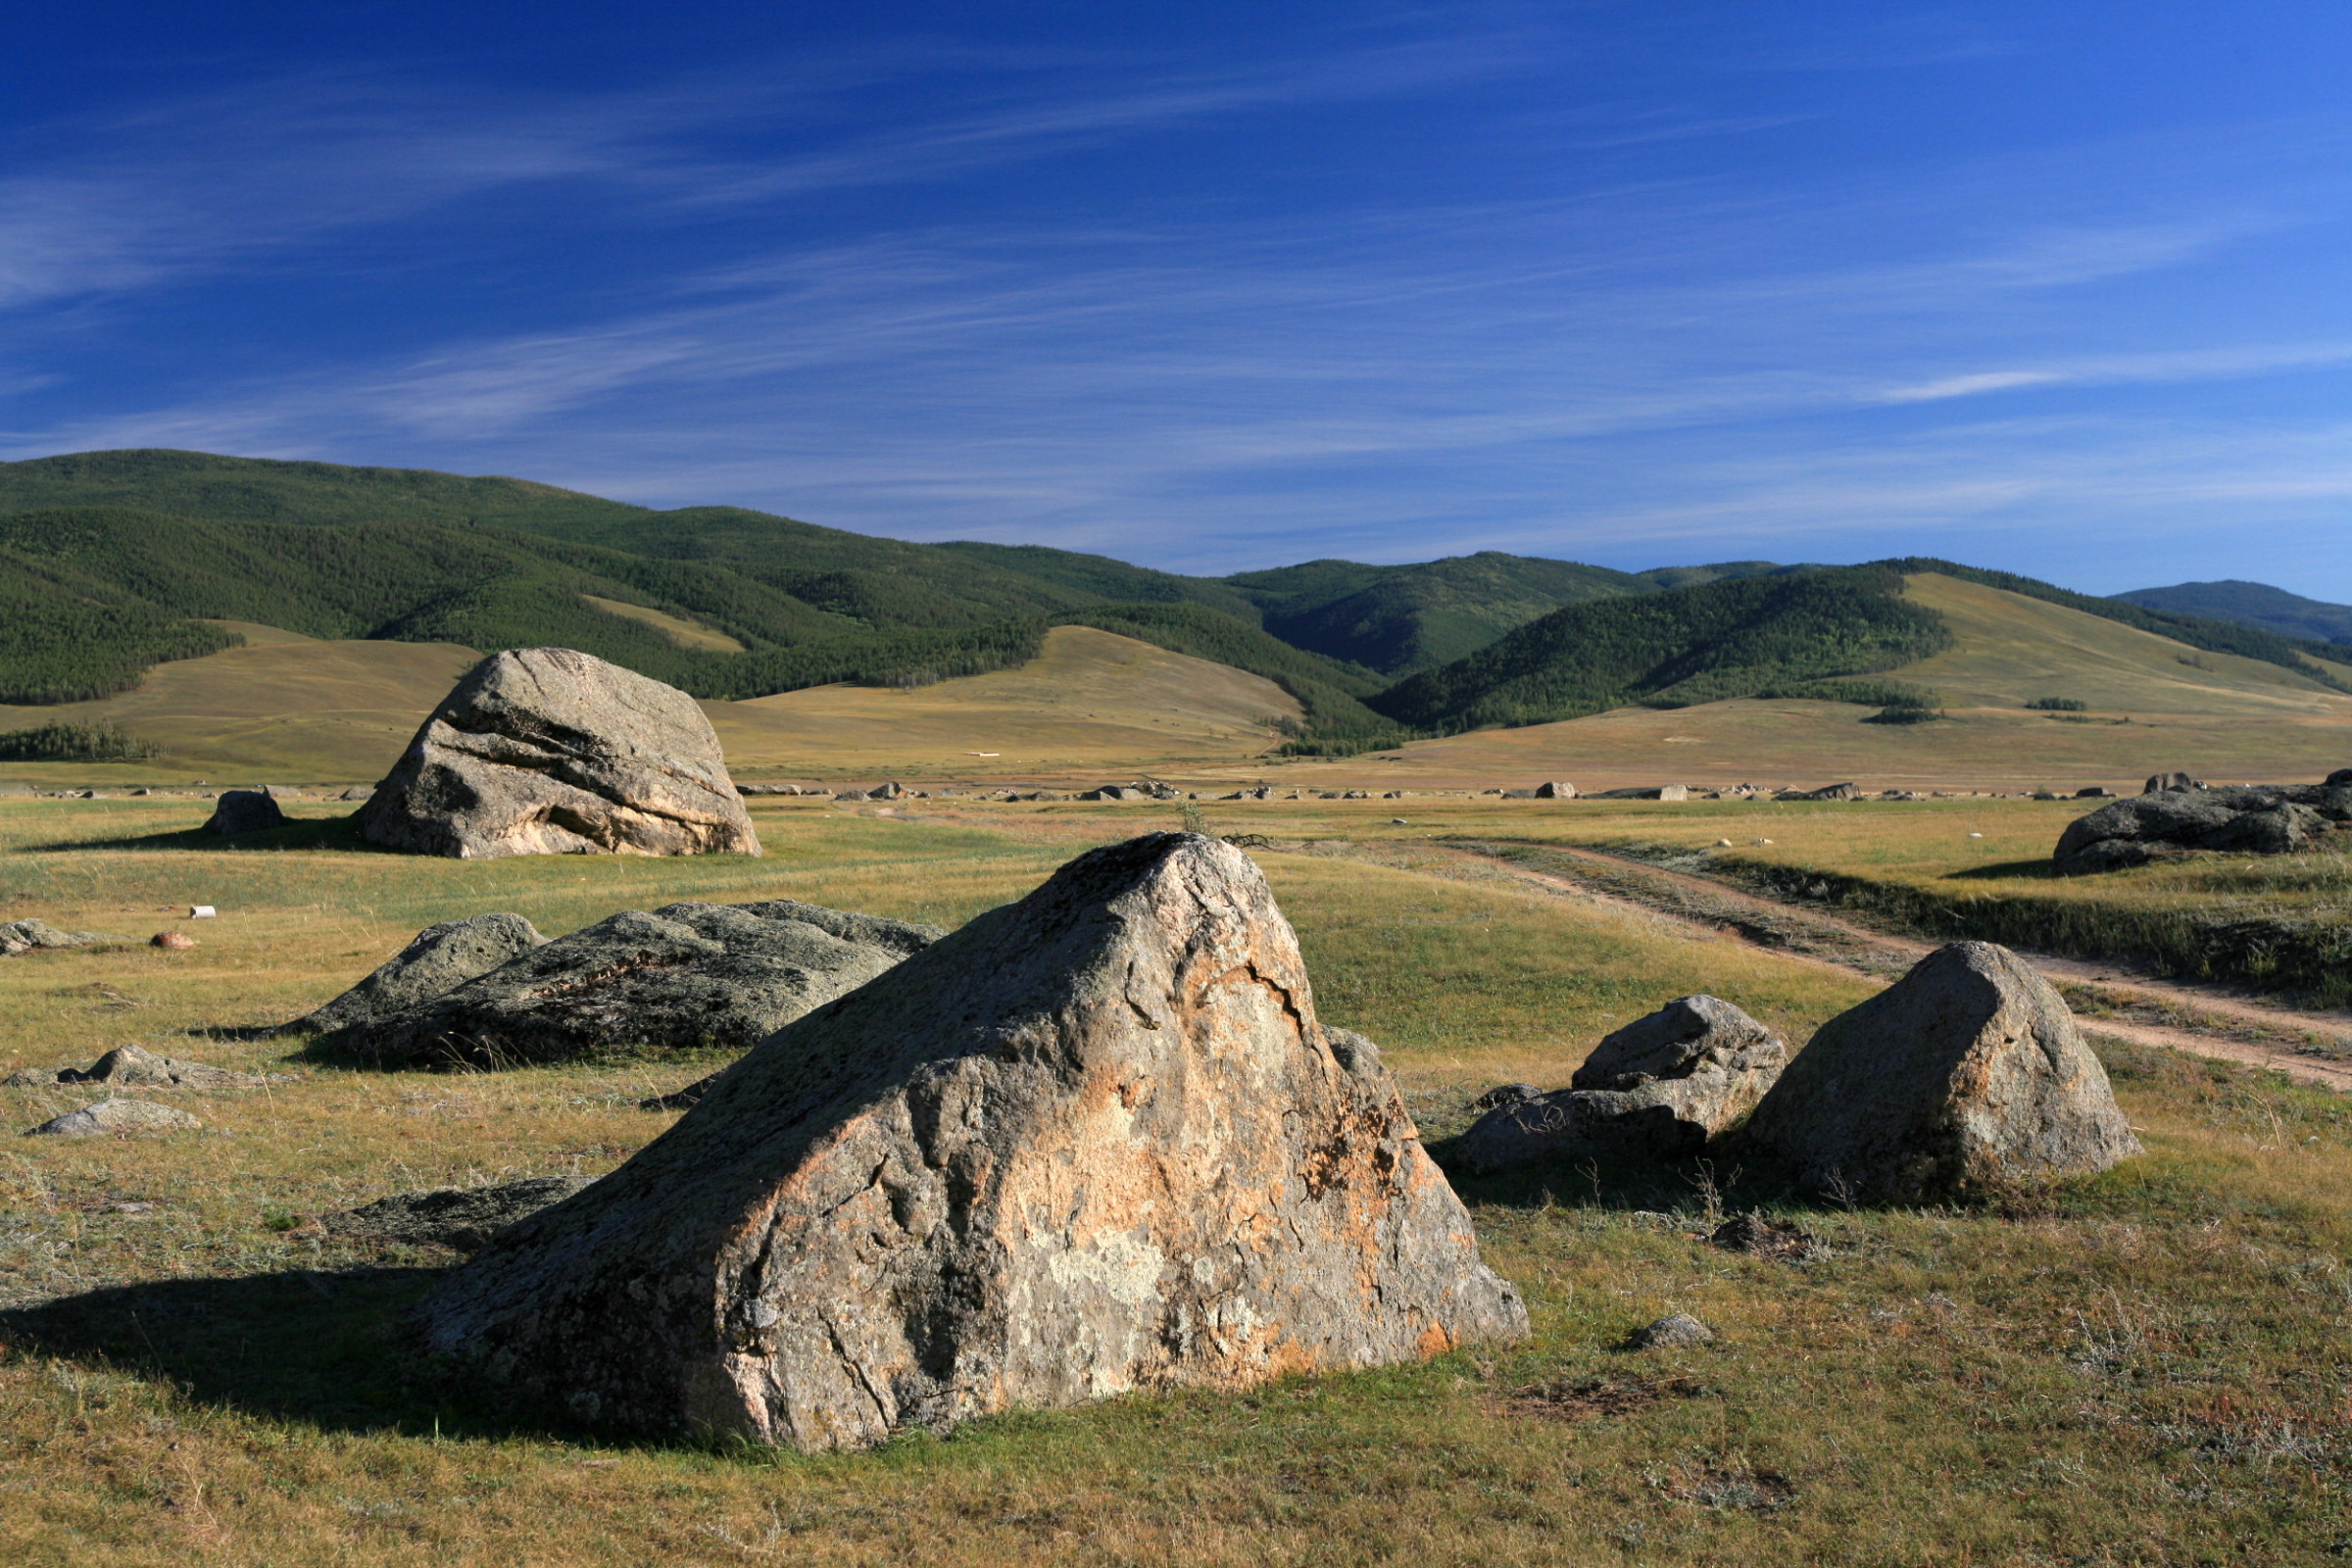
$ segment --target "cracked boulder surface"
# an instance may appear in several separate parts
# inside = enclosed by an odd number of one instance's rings
[[[1574,1074],[1570,1088],[1552,1093],[1500,1098],[1455,1146],[1460,1160],[1474,1172],[1491,1172],[1544,1161],[1674,1159],[1697,1152],[1754,1107],[1781,1074],[1789,1055],[1785,1040],[1732,1004],[1704,994],[1682,998],[1607,1036]]]
[[[1371,1042],[1319,1024],[1297,941],[1256,866],[1236,849],[1197,834],[1154,834],[1081,856],[1021,902],[995,910],[763,1042],[659,1140],[576,1197],[518,1223],[445,1281],[417,1311],[423,1341],[494,1383],[563,1403],[579,1419],[625,1432],[728,1435],[810,1450],[854,1446],[1007,1408],[1062,1406],[1147,1387],[1245,1388],[1286,1373],[1393,1363],[1528,1331],[1518,1292],[1481,1263],[1468,1215],[1430,1157]]]
[[[692,698],[669,686],[574,650],[541,648],[503,652],[484,661],[457,683],[355,817],[365,839],[391,849],[464,858],[561,853],[761,854],[756,832],[726,770],[715,731]]]
[[[326,1049],[385,1066],[499,1068],[537,1062],[656,1055],[669,1052],[749,1049],[785,1024],[869,981],[944,935],[938,928],[783,900],[741,905],[674,904],[650,912],[629,910],[527,950],[444,993],[345,1026],[327,1038]]]
[[[1970,941],[1930,954],[1891,988],[1825,1023],[1760,1102],[1741,1133],[1745,1142],[1788,1160],[1807,1187],[1838,1197],[1896,1201],[1933,1200],[2034,1181],[2095,1173],[2141,1152],[2097,1058],[2084,1047],[2067,1004],[2050,984],[2004,947]]]
[[[445,994],[546,943],[545,939],[524,915],[509,912],[492,912],[438,923],[422,930],[396,955],[350,989],[305,1016],[280,1027],[282,1031],[328,1034],[388,1018]]]

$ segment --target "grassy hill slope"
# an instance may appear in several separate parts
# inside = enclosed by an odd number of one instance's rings
[[[2266,584],[2229,579],[2132,591],[2114,597],[2145,609],[2230,621],[2289,637],[2352,646],[2352,607],[2309,599]]]

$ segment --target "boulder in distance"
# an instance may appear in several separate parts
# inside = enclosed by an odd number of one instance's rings
[[[1496,1102],[1457,1144],[1458,1156],[1475,1172],[1496,1171],[1543,1161],[1671,1159],[1696,1152],[1750,1111],[1777,1080],[1789,1054],[1781,1037],[1735,1005],[1712,996],[1687,996],[1604,1038],[1563,1091]]]
[[[280,1032],[331,1033],[384,1019],[452,991],[547,942],[525,916],[509,912],[491,912],[438,923],[422,930],[397,954],[350,989],[305,1016],[279,1027]]]
[[[354,816],[365,839],[387,848],[464,858],[561,853],[690,854],[761,852],[747,811],[727,774],[715,732],[694,700],[674,688],[574,650],[540,648],[497,653],[464,676],[418,731],[391,772]]]
[[[274,795],[263,790],[227,790],[219,795],[213,813],[204,825],[207,830],[226,837],[282,826],[287,820]]]
[[[1939,948],[1886,991],[1824,1024],[1757,1106],[1744,1131],[1746,1140],[1790,1161],[1807,1187],[1836,1195],[1903,1201],[1936,1200],[2005,1184],[2099,1172],[2142,1151],[2114,1100],[2104,1069],[2082,1042],[2066,1004],[2049,983],[2003,947],[1973,941]]]
[[[522,953],[441,995],[346,1026],[333,1039],[333,1049],[387,1066],[497,1067],[561,1060],[651,1055],[683,1051],[745,1051],[787,1022],[873,978],[941,936],[937,928],[784,901],[732,906],[680,903],[653,911],[625,911]]]
[[[1468,1215],[1436,1167],[1369,1041],[1319,1024],[1296,939],[1252,861],[1200,834],[1155,834],[1083,855],[1023,901],[986,913],[880,978],[782,1030],[734,1066],[666,1134],[582,1193],[509,1229],[442,1283],[417,1314],[426,1345],[501,1384],[564,1402],[579,1418],[626,1431],[729,1435],[808,1449],[856,1446],[1006,1408],[1059,1406],[1155,1386],[1242,1389],[1284,1374],[1393,1363],[1528,1331],[1518,1293],[1480,1262]]]
[[[1571,782],[1553,780],[1540,784],[1536,789],[1536,797],[1540,799],[1573,799],[1577,797],[1577,789]]]

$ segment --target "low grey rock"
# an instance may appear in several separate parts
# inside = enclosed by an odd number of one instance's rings
[[[2144,846],[2149,853],[2212,851],[2265,854],[2298,853],[2309,848],[2315,835],[2328,831],[2329,821],[2352,821],[2352,789],[2323,784],[2306,786],[2254,786],[2230,788],[2170,788],[2109,805],[2070,823],[2053,853],[2054,868],[2064,875],[2082,874],[2145,862],[2149,857],[2104,847],[2120,844]]]
[[[320,1215],[319,1225],[331,1235],[414,1246],[441,1246],[464,1251],[479,1250],[500,1231],[580,1192],[591,1183],[587,1177],[553,1176],[474,1188],[457,1188],[389,1196],[357,1208]]]
[[[327,1034],[384,1019],[441,996],[546,943],[527,917],[512,912],[493,912],[438,923],[422,930],[397,954],[356,985],[304,1017],[282,1026],[280,1031]]]
[[[115,940],[93,932],[68,932],[34,917],[0,924],[0,956],[12,956],[34,951],[71,949]]]
[[[215,810],[204,825],[207,830],[226,837],[283,826],[287,819],[274,797],[264,790],[229,790],[221,793],[216,803]]]
[[[1637,1349],[1653,1349],[1687,1348],[1711,1343],[1717,1336],[1703,1321],[1686,1313],[1676,1313],[1660,1319],[1637,1331],[1629,1341],[1630,1347]]]
[[[1673,1159],[1696,1152],[1753,1108],[1777,1080],[1788,1057],[1788,1046],[1776,1034],[1728,1002],[1702,995],[1682,998],[1607,1036],[1575,1074],[1568,1089],[1498,1103],[1459,1140],[1457,1154],[1474,1171],[1491,1172],[1544,1161]]]
[[[416,1314],[424,1344],[495,1384],[560,1399],[582,1420],[624,1431],[727,1435],[808,1449],[858,1446],[1012,1407],[1056,1407],[1147,1388],[1244,1389],[1285,1374],[1394,1363],[1528,1331],[1518,1293],[1480,1262],[1468,1214],[1423,1151],[1395,1085],[1367,1047],[1321,1027],[1295,937],[1249,858],[1201,835],[1157,834],[1084,855],[1020,903],[991,910],[860,990],[780,1031],[723,1075],[703,1102],[627,1163],[570,1200],[512,1227],[440,1284]]]
[[[671,687],[574,650],[542,648],[497,653],[464,676],[421,726],[393,769],[354,816],[365,839],[387,848],[465,859],[535,854],[760,854],[759,839],[727,773],[715,732],[693,699]]]
[[[2182,770],[2150,775],[2143,786],[2143,794],[2152,795],[2168,791],[2191,790],[2205,788],[2204,784]]]
[[[1592,798],[1606,800],[1652,800],[1680,802],[1689,800],[1690,792],[1686,785],[1675,784],[1662,786],[1619,788],[1601,792]]]
[[[1540,1097],[1543,1092],[1536,1085],[1525,1083],[1510,1083],[1492,1088],[1478,1097],[1473,1104],[1480,1109],[1490,1109],[1516,1104]]]
[[[1743,1131],[1746,1142],[1788,1160],[1807,1187],[1837,1196],[1908,1201],[1938,1200],[2020,1182],[2101,1171],[2140,1152],[2097,1059],[2084,1046],[2066,1004],[2049,983],[2001,946],[1964,942],[1936,950],[1888,990],[1826,1023],[1759,1103]]]
[[[1798,801],[1849,801],[1862,798],[1864,792],[1858,784],[1848,781],[1806,790],[1789,790],[1779,792],[1775,799]]]
[[[850,789],[835,792],[831,799],[840,803],[863,803],[870,799],[868,793],[860,789]]]
[[[778,1027],[872,979],[943,935],[937,928],[784,901],[730,906],[680,903],[653,911],[626,911],[530,950],[440,996],[344,1028],[335,1038],[336,1049],[386,1066],[498,1066],[693,1050],[746,1050]]]
[[[895,801],[906,798],[907,792],[905,786],[895,781],[887,781],[870,788],[866,793],[869,799],[881,801]]]
[[[265,1077],[156,1054],[134,1044],[108,1051],[88,1068],[62,1067],[45,1072],[19,1072],[6,1081],[12,1087],[86,1084],[104,1084],[112,1086],[197,1089],[258,1088],[270,1081]]]
[[[336,797],[340,802],[353,803],[364,802],[371,798],[374,792],[374,786],[362,785],[346,788]]]
[[[1577,789],[1573,784],[1565,781],[1547,781],[1538,786],[1536,792],[1538,799],[1573,799],[1577,797]]]
[[[2093,785],[2081,788],[2076,793],[2076,799],[2105,799],[2112,798],[2112,793],[2102,786]]]
[[[126,1136],[193,1130],[202,1126],[198,1118],[174,1108],[127,1099],[110,1099],[74,1110],[28,1130],[25,1136],[73,1137]]]

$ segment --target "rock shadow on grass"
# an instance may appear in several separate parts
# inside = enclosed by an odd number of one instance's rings
[[[199,827],[162,832],[68,839],[25,846],[20,853],[51,853],[97,850],[131,851],[271,851],[329,852],[389,856],[402,853],[367,843],[350,817],[293,819],[278,827],[223,837]]]
[[[562,1412],[502,1397],[495,1402],[420,1354],[406,1326],[406,1313],[446,1271],[424,1266],[366,1266],[150,1282],[104,1288],[0,1313],[0,1349],[105,1366],[171,1383],[189,1399],[265,1420],[312,1424],[320,1430],[352,1434],[584,1440],[585,1433]]]

